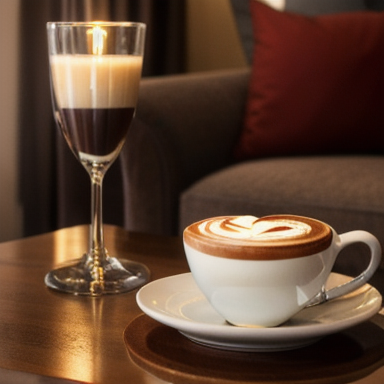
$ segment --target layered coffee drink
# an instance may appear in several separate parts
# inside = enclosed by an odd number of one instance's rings
[[[70,147],[77,157],[93,160],[110,162],[120,151],[134,115],[138,94],[142,65],[142,57],[130,55],[54,55],[50,58],[51,70],[57,108],[56,118]]]
[[[331,228],[323,222],[310,218],[292,215],[276,215],[259,218],[248,216],[229,216],[209,218],[191,225],[184,230],[184,242],[196,250],[209,255],[233,259],[258,260],[274,260],[301,257],[315,254],[324,251],[331,245],[333,236]]]

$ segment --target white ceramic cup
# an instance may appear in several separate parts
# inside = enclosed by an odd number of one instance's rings
[[[275,215],[258,219],[252,216],[241,216],[215,217],[192,224],[184,230],[183,239],[187,260],[193,276],[198,286],[215,309],[231,324],[246,327],[270,327],[282,324],[306,306],[321,303],[349,293],[364,285],[376,271],[381,259],[381,247],[379,241],[371,234],[365,231],[353,231],[339,235],[329,225],[314,219],[291,215]],[[369,247],[371,256],[369,266],[350,282],[326,291],[324,286],[332,270],[336,258],[342,249],[351,244],[363,242]]]

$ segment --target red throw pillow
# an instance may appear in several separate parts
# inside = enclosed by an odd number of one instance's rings
[[[373,12],[354,12],[313,17],[277,11],[255,0],[250,1],[254,36],[254,52],[244,126],[234,153],[237,160],[268,156],[301,155],[311,154],[379,152],[384,148],[384,14]]]

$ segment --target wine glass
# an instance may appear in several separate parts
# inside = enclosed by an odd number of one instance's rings
[[[81,295],[97,295],[127,292],[146,283],[149,279],[149,271],[145,265],[133,261],[120,259],[109,256],[104,244],[102,213],[102,184],[105,173],[119,154],[135,112],[141,75],[146,24],[130,22],[48,22],[47,26],[52,100],[55,119],[72,151],[87,171],[91,180],[92,201],[89,249],[81,258],[49,272],[44,279],[48,287],[61,291]]]

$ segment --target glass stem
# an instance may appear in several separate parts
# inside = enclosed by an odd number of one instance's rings
[[[107,257],[107,252],[104,246],[103,221],[102,218],[102,186],[105,170],[93,165],[90,171],[91,183],[91,195],[92,199],[91,214],[90,241],[90,248],[89,255],[91,259],[91,271],[92,281],[90,284],[90,290],[93,295],[100,295],[104,290],[104,275],[103,266]]]

